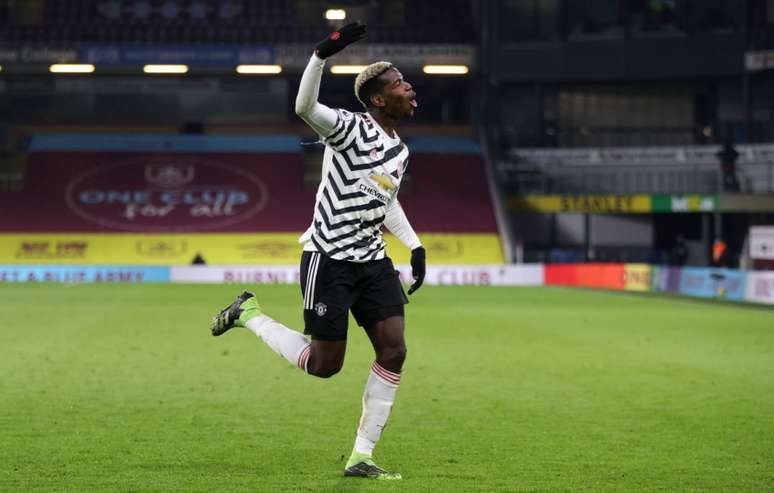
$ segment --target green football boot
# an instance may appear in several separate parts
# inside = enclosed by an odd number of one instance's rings
[[[262,314],[261,308],[256,299],[253,292],[245,291],[237,297],[233,303],[219,312],[212,320],[210,327],[213,336],[219,336],[234,327],[245,327],[246,322],[250,319]]]
[[[350,477],[361,477],[370,479],[385,480],[398,480],[402,479],[401,473],[386,471],[375,464],[371,456],[353,451],[345,467],[344,475]]]

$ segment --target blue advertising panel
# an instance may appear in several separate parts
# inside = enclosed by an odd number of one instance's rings
[[[195,152],[234,153],[253,152],[276,153],[294,153],[299,151],[300,141],[298,135],[280,134],[263,136],[257,135],[176,135],[135,133],[137,134],[42,134],[33,136],[30,143],[30,151],[77,151],[136,152],[170,153],[179,152]]]
[[[659,292],[670,292],[675,293],[679,292],[680,287],[681,269],[677,267],[659,266],[654,266],[652,272],[652,290]]]
[[[64,266],[38,266],[16,265],[0,265],[0,283],[23,282],[101,283],[165,283],[170,282],[170,268],[165,266],[74,266],[70,265]]]
[[[686,295],[710,298],[717,298],[733,300],[745,300],[746,281],[745,273],[737,270],[712,268],[683,268],[680,277],[680,287],[679,292]]]
[[[128,45],[112,44],[81,44],[78,58],[85,63],[113,65],[172,64],[178,64],[214,66],[233,66],[241,64],[273,64],[275,59],[274,48],[270,45],[201,45],[197,46],[169,44]]]

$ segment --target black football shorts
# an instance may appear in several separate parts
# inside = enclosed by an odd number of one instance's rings
[[[398,274],[389,258],[360,263],[336,260],[317,252],[303,252],[301,259],[300,274],[300,282],[304,303],[304,311],[305,333],[311,335],[313,339],[326,340],[346,340],[348,325],[348,313],[350,309],[359,326],[366,328],[391,316],[404,316],[404,305],[408,300],[402,288]]]

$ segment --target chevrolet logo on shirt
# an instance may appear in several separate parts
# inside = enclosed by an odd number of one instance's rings
[[[389,191],[395,190],[396,186],[388,175],[378,175],[373,172],[370,176],[371,179],[379,185],[382,189]]]

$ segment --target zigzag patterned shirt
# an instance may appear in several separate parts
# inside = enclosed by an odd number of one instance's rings
[[[385,244],[381,231],[382,224],[411,250],[422,245],[397,199],[397,194],[408,163],[408,150],[397,135],[388,135],[368,113],[354,113],[339,109],[332,109],[317,101],[320,83],[325,61],[313,54],[302,76],[295,107],[296,112],[322,139],[326,146],[323,158],[322,177],[317,193],[312,225],[300,238],[305,251],[316,251],[338,260],[361,262],[385,258]]]
[[[352,113],[346,110],[336,109],[337,119],[333,132],[322,141],[326,144],[323,158],[322,177],[316,196],[313,224],[301,239],[306,242],[305,250],[319,251],[334,259],[359,262],[385,258],[385,244],[381,231],[388,210],[397,205],[396,197],[408,163],[408,149],[397,136],[391,137],[366,113]]]

